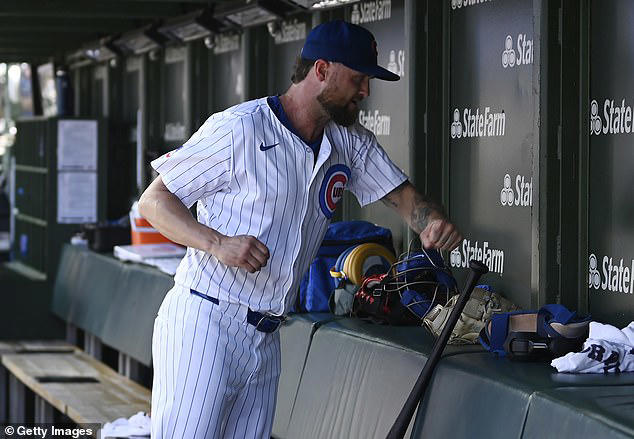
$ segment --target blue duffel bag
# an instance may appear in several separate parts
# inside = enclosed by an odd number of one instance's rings
[[[336,286],[336,281],[330,274],[330,269],[335,266],[338,257],[348,248],[365,243],[377,243],[383,245],[394,252],[391,230],[378,226],[366,221],[343,221],[330,224],[316,257],[302,280],[298,297],[294,310],[296,312],[329,312],[328,301]]]

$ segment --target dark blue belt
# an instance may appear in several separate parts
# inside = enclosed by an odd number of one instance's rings
[[[275,332],[286,319],[284,316],[275,316],[267,314],[263,314],[259,312],[248,309],[247,314],[247,322],[255,327],[255,329],[261,332],[268,333]],[[190,293],[212,302],[217,305],[220,303],[218,299],[199,292],[190,288]]]

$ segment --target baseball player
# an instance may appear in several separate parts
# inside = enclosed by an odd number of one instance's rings
[[[295,300],[300,280],[314,258],[344,188],[352,192],[362,205],[381,200],[394,208],[421,237],[424,246],[451,250],[461,239],[460,233],[448,220],[440,207],[416,192],[401,170],[392,163],[373,134],[358,124],[359,102],[370,94],[370,78],[394,81],[400,77],[377,65],[377,47],[373,35],[363,28],[340,20],[319,25],[309,33],[292,77],[293,83],[285,94],[248,101],[211,116],[182,147],[151,162],[160,175],[147,189],[140,199],[140,211],[163,235],[189,248],[175,275],[175,286],[167,294],[156,317],[153,338],[154,382],[152,396],[152,437],[156,439],[197,438],[270,438],[280,367],[279,327]],[[197,220],[187,210],[197,202]]]

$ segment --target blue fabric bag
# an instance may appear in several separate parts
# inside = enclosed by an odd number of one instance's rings
[[[339,255],[352,246],[367,243],[377,243],[383,245],[394,253],[392,234],[390,230],[365,221],[343,221],[330,224],[316,257],[301,282],[297,301],[294,308],[294,312],[329,312],[328,302],[331,294],[334,290],[336,280],[331,277],[330,270],[335,264]]]

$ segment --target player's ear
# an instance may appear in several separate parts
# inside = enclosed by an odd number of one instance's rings
[[[321,83],[321,81],[325,81],[327,72],[330,65],[331,64],[327,61],[320,59],[316,61],[315,60],[314,68],[315,76]]]

